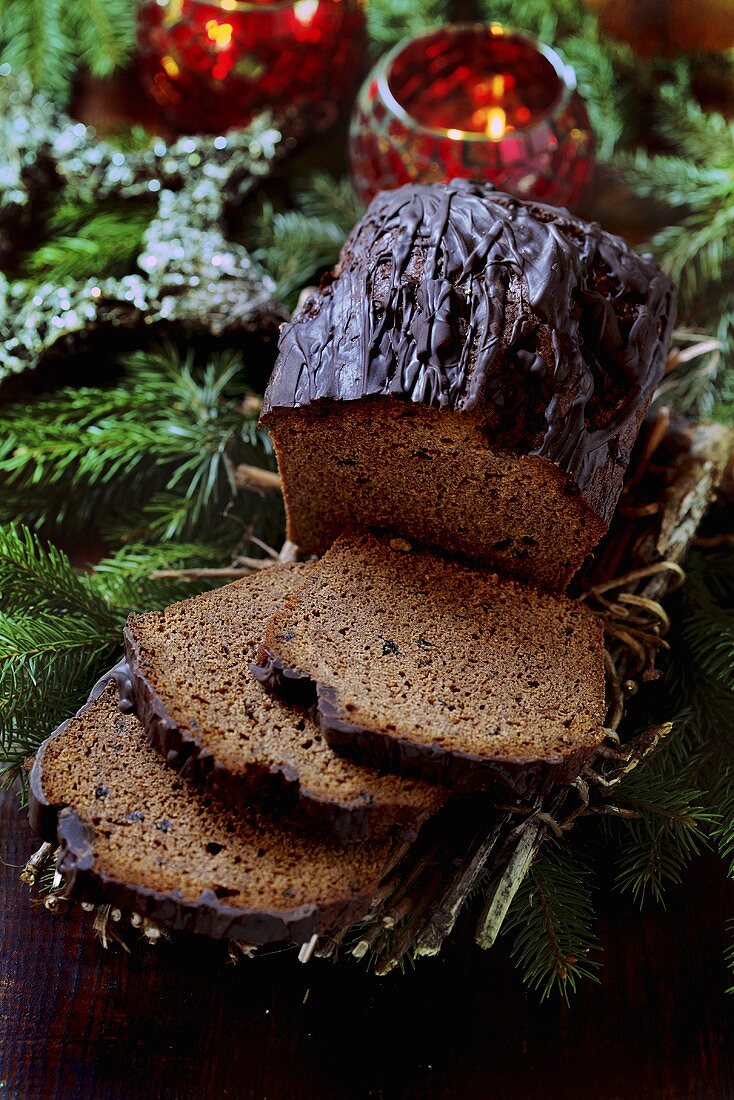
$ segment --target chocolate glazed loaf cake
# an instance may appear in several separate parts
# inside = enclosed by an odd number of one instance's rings
[[[303,584],[269,622],[260,661],[252,671],[267,687],[287,694],[310,685],[317,696],[321,728],[328,742],[338,751],[406,775],[411,774],[460,789],[489,789],[501,785],[524,797],[554,783],[572,782],[603,738],[605,702],[603,625],[583,604],[480,568],[412,549],[404,540],[342,536],[304,580]]]
[[[187,778],[203,781],[219,800],[240,806],[253,798],[343,842],[389,834],[396,827],[402,833],[415,832],[423,820],[438,809],[447,796],[433,787],[359,766],[331,752],[311,712],[266,694],[249,672],[269,620],[306,577],[309,567],[296,563],[275,565],[236,582],[148,614],[130,616],[124,633],[134,707],[154,747]]]
[[[56,731],[41,747],[31,773],[30,821],[36,833],[62,848],[58,863],[71,897],[116,905],[177,929],[258,945],[274,941],[307,942],[313,934],[330,932],[358,919],[367,911],[388,852],[385,842],[351,846],[347,852],[250,810],[248,815],[232,813],[182,781],[151,748],[136,717],[120,711],[116,687],[110,683],[99,697]]]
[[[637,255],[621,240],[560,210],[523,202],[466,180],[449,184],[411,185],[378,195],[345,244],[337,268],[282,333],[279,356],[266,393],[262,421],[272,433],[285,490],[289,537],[305,553],[321,553],[349,526],[386,529],[563,590],[606,529],[618,499],[632,447],[665,364],[675,312],[675,288],[648,256]]]

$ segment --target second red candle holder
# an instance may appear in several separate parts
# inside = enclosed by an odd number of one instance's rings
[[[573,206],[579,199],[592,173],[594,141],[586,109],[577,91],[574,71],[553,50],[525,35],[498,25],[454,24],[398,45],[377,64],[361,90],[352,120],[350,145],[353,177],[359,196],[367,203],[377,191],[396,187],[411,181],[439,181],[459,177],[487,180],[503,191],[555,205]]]

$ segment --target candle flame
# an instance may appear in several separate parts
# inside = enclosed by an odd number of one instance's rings
[[[294,14],[297,20],[304,26],[308,25],[313,19],[318,9],[319,4],[319,0],[298,0],[294,5]]]
[[[180,69],[173,57],[167,55],[161,58],[161,64],[165,72],[170,78],[175,79],[180,75]]]
[[[209,39],[214,43],[216,50],[223,50],[228,48],[231,44],[233,33],[233,28],[231,24],[227,23],[219,23],[213,19],[204,24]]]
[[[499,140],[504,136],[506,129],[506,113],[504,109],[500,107],[491,107],[488,112],[486,128],[486,133],[489,138],[493,140]]]
[[[492,76],[491,83],[491,93],[494,99],[499,100],[505,93],[505,78],[503,74],[496,74]]]

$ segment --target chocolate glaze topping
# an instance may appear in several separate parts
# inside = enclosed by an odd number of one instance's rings
[[[279,357],[266,394],[263,413],[329,400],[344,401],[387,395],[478,416],[495,446],[548,458],[572,476],[582,490],[598,467],[616,458],[617,437],[641,414],[662,374],[675,314],[675,288],[650,257],[637,255],[620,239],[559,209],[519,201],[482,184],[457,179],[449,184],[409,185],[377,196],[344,245],[338,267],[282,333]]]

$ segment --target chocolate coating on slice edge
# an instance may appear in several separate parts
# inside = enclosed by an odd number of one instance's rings
[[[234,773],[189,730],[178,725],[153,687],[135,664],[135,641],[125,627],[127,683],[132,706],[145,731],[150,744],[182,778],[206,787],[220,800],[235,807],[253,799],[268,809],[283,814],[297,825],[312,830],[340,844],[347,844],[396,834],[406,841],[415,836],[432,810],[413,812],[410,807],[381,800],[356,804],[315,798],[307,786],[302,784],[297,771],[286,763],[270,766],[251,761],[245,770]],[[313,691],[307,687],[288,696],[281,694],[288,702],[309,707],[316,701]]]
[[[94,829],[69,807],[49,804],[43,789],[43,760],[46,747],[57,736],[62,735],[72,721],[85,713],[111,682],[119,683],[119,665],[94,685],[93,693],[103,686],[95,698],[90,698],[77,714],[60,725],[40,746],[30,774],[28,811],[30,827],[37,836],[62,847],[56,864],[67,885],[68,896],[74,899],[110,904],[158,922],[175,931],[185,931],[217,939],[233,939],[254,945],[278,942],[305,943],[315,934],[328,934],[360,919],[371,902],[371,892],[359,894],[324,905],[303,905],[290,910],[270,911],[236,908],[220,901],[212,891],[203,891],[197,901],[180,899],[144,886],[127,883],[107,874],[95,864],[93,844]]]
[[[316,699],[320,728],[329,745],[336,751],[356,760],[397,774],[408,775],[461,792],[480,790],[509,793],[520,799],[543,795],[555,786],[572,783],[596,750],[596,745],[586,746],[566,755],[559,754],[543,759],[512,758],[489,760],[469,752],[449,751],[359,726],[348,720],[332,687],[315,681],[299,670],[286,664],[263,645],[251,671],[267,690],[276,692],[286,699],[301,700]]]

